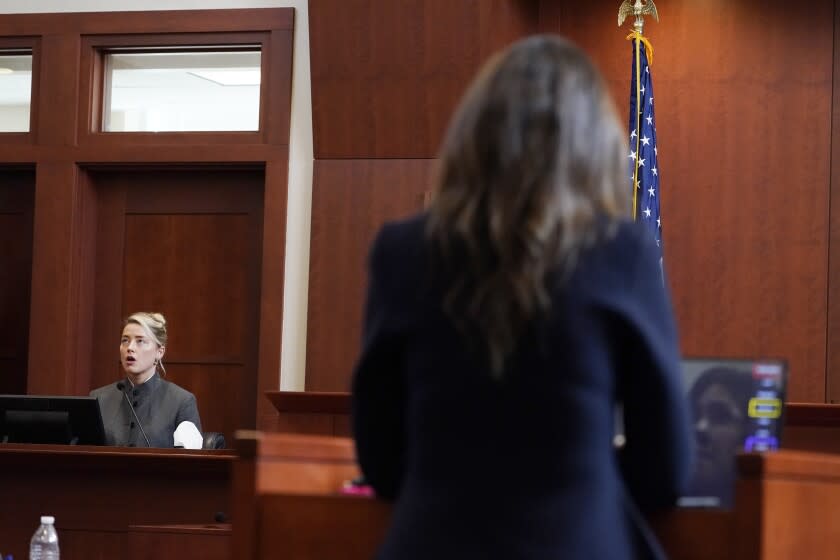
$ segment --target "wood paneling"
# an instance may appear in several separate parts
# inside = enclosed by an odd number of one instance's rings
[[[536,29],[538,4],[532,1],[510,0],[414,0],[395,2],[372,0],[309,0],[314,140],[316,158],[430,158],[435,154],[448,119],[463,90],[481,63],[489,54]]]
[[[648,18],[645,31],[655,47],[652,67],[656,92],[665,258],[685,355],[787,357],[791,370],[790,399],[818,403],[835,397],[825,381],[840,377],[840,336],[840,298],[831,298],[839,268],[840,218],[829,218],[829,185],[836,190],[840,141],[832,142],[840,102],[833,35],[840,22],[831,0],[820,0],[794,15],[783,0],[749,0],[724,7],[683,1],[660,7],[661,23]],[[617,6],[597,2],[582,8],[572,1],[506,2],[425,2],[381,3],[368,0],[311,0],[313,115],[317,158],[432,157],[454,104],[478,66],[492,50],[532,31],[559,32],[581,46],[602,69],[622,120],[626,121],[631,52],[627,26],[615,28]],[[347,390],[349,356],[355,351],[363,290],[356,283],[368,248],[353,236],[372,227],[361,214],[369,209],[368,197],[382,196],[380,220],[397,218],[386,200],[407,196],[397,186],[379,195],[361,194],[368,186],[356,188],[344,204],[326,205],[317,163],[313,209],[307,389]],[[330,357],[314,349],[333,347]],[[766,29],[786,29],[768,38]],[[499,25],[492,39],[485,29]],[[334,179],[349,185],[353,177]]]
[[[170,212],[152,215],[136,214],[130,211],[125,217],[125,233],[122,307],[125,313],[141,309],[167,309],[172,332],[164,361],[196,360],[242,364],[245,360],[245,337],[254,334],[245,323],[248,299],[258,299],[258,294],[248,294],[248,214],[175,214]],[[178,324],[188,328],[177,329]]]
[[[252,364],[183,363],[171,360],[166,364],[167,370],[166,379],[193,393],[197,401],[203,431],[221,432],[225,437],[228,448],[236,430],[255,425],[254,405],[250,391],[254,384],[253,369],[246,366]]]
[[[369,559],[374,557],[385,537],[391,516],[391,504],[365,498],[329,495],[318,496],[308,495],[304,496],[274,493],[258,496],[259,513],[257,526],[258,554],[254,557],[260,560],[272,560],[278,556],[277,551],[282,551],[283,560],[300,560],[341,558],[345,560]]]
[[[82,322],[88,315],[79,311],[92,303],[85,298],[89,293],[84,289],[91,281],[89,262],[82,260],[92,240],[87,237],[92,209],[87,183],[79,178],[79,169],[71,162],[45,162],[37,164],[35,198],[28,384],[27,391],[32,394],[79,394],[79,380],[85,381],[89,370],[79,367],[79,359],[85,361],[89,340],[84,333],[89,333],[90,325]]]
[[[0,393],[25,393],[27,381],[30,288],[32,264],[32,240],[35,176],[31,170],[0,169]]]
[[[342,487],[343,483],[359,476],[353,443],[351,439],[241,431],[236,434],[235,447],[238,457],[234,467],[232,498],[233,546],[235,558],[255,559],[260,539],[258,499],[263,495],[278,493],[297,495],[323,495],[336,494]],[[287,557],[284,546],[271,552],[276,556]],[[323,558],[316,554],[308,558]],[[329,539],[329,532],[321,536]]]
[[[259,313],[258,386],[259,390],[256,403],[258,426],[262,426],[264,421],[276,417],[269,403],[260,396],[264,391],[279,387],[283,309],[285,240],[287,207],[287,178],[288,168],[286,159],[278,159],[267,162],[265,171],[264,214],[262,246],[262,260],[261,299]],[[277,157],[289,155],[282,153]]]
[[[257,360],[260,297],[263,170],[193,170],[173,171],[87,171],[98,198],[98,213],[96,267],[97,296],[94,316],[93,377],[89,388],[113,382],[122,375],[118,362],[117,339],[122,319],[136,311],[160,311],[167,317],[169,336],[164,362],[172,381],[195,393],[205,430],[221,431],[230,439],[236,429],[256,426]]]
[[[829,189],[830,210],[829,219],[828,284],[826,386],[826,402],[840,403],[840,292],[838,288],[840,284],[840,41],[835,41],[832,92],[831,123],[832,138],[831,147],[831,171]],[[840,9],[835,8],[834,19],[835,37],[840,29]]]
[[[277,411],[275,423],[271,427],[271,431],[305,434],[316,434],[343,437],[351,437],[350,408],[351,402],[349,393],[327,393],[311,391],[296,392],[278,391],[268,391],[266,395]]]
[[[722,6],[683,1],[660,7],[661,24],[648,19],[645,28],[655,50],[653,64],[659,156],[662,185],[662,216],[665,259],[686,355],[784,356],[791,366],[790,399],[822,403],[825,394],[828,192],[831,138],[833,2],[822,0],[809,4],[808,11],[791,12],[786,2],[751,0]],[[617,7],[605,5],[577,11],[569,1],[557,7],[545,0],[543,15],[552,19],[545,25],[574,39],[599,63],[612,87],[622,119],[626,120],[631,51],[623,30],[614,27]],[[785,34],[766,36],[766,29],[785,28]]]
[[[294,10],[290,8],[269,8],[265,9],[193,10],[146,11],[126,12],[122,11],[94,13],[90,12],[39,14],[4,14],[0,26],[0,36],[39,35],[50,35],[71,33],[86,34],[128,34],[206,32],[210,31],[219,32],[258,31],[278,29],[293,29]]]
[[[231,526],[227,525],[145,525],[130,527],[127,537],[128,560],[145,560],[152,558],[159,560],[179,560],[187,558],[194,558],[204,560],[230,560],[234,558],[231,548]]]
[[[375,234],[384,222],[405,217],[422,209],[429,184],[433,160],[316,160],[314,172],[307,347],[306,391],[348,391],[351,368],[357,356],[361,337],[360,329],[366,281],[366,254]]]

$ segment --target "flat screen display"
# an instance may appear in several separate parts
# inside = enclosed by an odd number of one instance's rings
[[[33,443],[56,444],[104,445],[105,439],[100,409],[96,397],[63,396],[0,395],[0,443]]]
[[[788,366],[783,360],[765,359],[754,360],[690,358],[682,361],[688,408],[692,418],[695,465],[688,491],[678,502],[681,507],[713,507],[732,508],[736,474],[736,455],[740,452],[759,452],[776,450],[780,447]]]

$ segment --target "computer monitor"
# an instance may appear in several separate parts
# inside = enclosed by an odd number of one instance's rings
[[[0,443],[29,443],[83,445],[104,445],[105,439],[101,414],[97,399],[93,397],[62,396],[0,395]]]
[[[688,491],[679,501],[680,506],[695,507],[729,507],[733,505],[736,474],[736,456],[738,452],[771,451],[780,447],[787,379],[787,365],[782,359],[741,359],[689,358],[682,361],[687,406],[692,418],[695,465]]]

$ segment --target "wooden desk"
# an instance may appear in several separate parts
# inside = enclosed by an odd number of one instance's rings
[[[130,557],[127,550],[129,527],[135,525],[196,524],[213,523],[217,512],[230,512],[229,502],[232,470],[235,456],[231,451],[194,451],[175,449],[139,449],[84,446],[1,444],[0,449],[0,550],[20,559],[28,557],[28,542],[39,523],[39,515],[55,515],[63,560],[110,560]]]
[[[345,560],[368,560],[386,532],[390,516],[390,505],[375,500],[337,495],[335,483],[345,476],[342,472],[351,456],[349,441],[343,438],[311,438],[312,448],[290,445],[296,436],[288,434],[265,434],[260,437],[271,445],[244,443],[251,456],[237,462],[242,482],[237,476],[234,527],[234,555],[237,560],[341,558]],[[840,547],[840,456],[782,450],[776,453],[743,455],[738,458],[739,475],[736,492],[736,508],[732,511],[710,510],[674,510],[653,521],[653,525],[671,560],[834,560]],[[310,474],[320,469],[326,470],[317,480],[325,481],[323,486],[311,485],[302,492],[295,492],[302,487],[289,483],[289,474],[273,481],[270,456],[280,453],[288,463],[295,454]],[[260,448],[266,451],[266,470],[260,467]]]
[[[287,551],[299,540],[297,530],[301,525],[307,527],[322,540],[331,538],[330,532],[320,532],[337,518],[341,524],[348,520],[342,515],[347,509],[326,510],[324,520],[308,515],[306,496],[334,496],[339,493],[343,483],[359,475],[352,439],[342,438],[247,431],[237,431],[235,439],[235,447],[238,457],[234,467],[234,477],[231,500],[232,508],[234,559],[242,560],[260,557],[285,559]],[[308,558],[344,558],[340,552],[338,556],[308,556]],[[264,501],[265,496],[281,496],[279,500]],[[268,518],[264,514],[264,507],[272,514]],[[284,526],[294,530],[283,531]],[[355,526],[351,519],[348,526]]]
[[[350,416],[350,394],[346,393],[273,391],[269,391],[264,394],[273,404],[278,413],[277,422],[272,431],[292,433],[346,437],[350,437],[351,433]]]
[[[231,524],[211,524],[209,525],[133,525],[128,528],[128,560],[174,560],[189,559],[212,560],[233,560],[231,541]]]
[[[787,403],[785,407],[785,415],[782,436],[782,449],[789,449],[840,454],[840,405],[808,403]]]
[[[706,511],[676,510],[655,522],[655,527],[672,560],[832,560],[837,558],[840,547],[840,479],[840,457],[835,455],[789,451],[780,451],[775,453],[741,455],[738,459],[739,476],[736,488],[736,508],[732,511]]]

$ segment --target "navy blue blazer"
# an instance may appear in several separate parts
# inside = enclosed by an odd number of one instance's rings
[[[663,287],[658,252],[648,234],[633,223],[621,223],[613,237],[582,253],[573,274],[553,287],[551,315],[517,352],[507,374],[498,382],[472,357],[443,311],[430,281],[429,259],[424,238],[424,216],[383,227],[371,250],[363,348],[353,376],[353,426],[360,469],[380,497],[396,500],[392,523],[377,558],[390,560],[511,559],[618,560],[658,556],[640,514],[672,505],[686,483],[690,470],[691,440],[680,373],[677,334],[667,292]],[[623,403],[626,444],[619,454],[613,445],[616,403]]]

